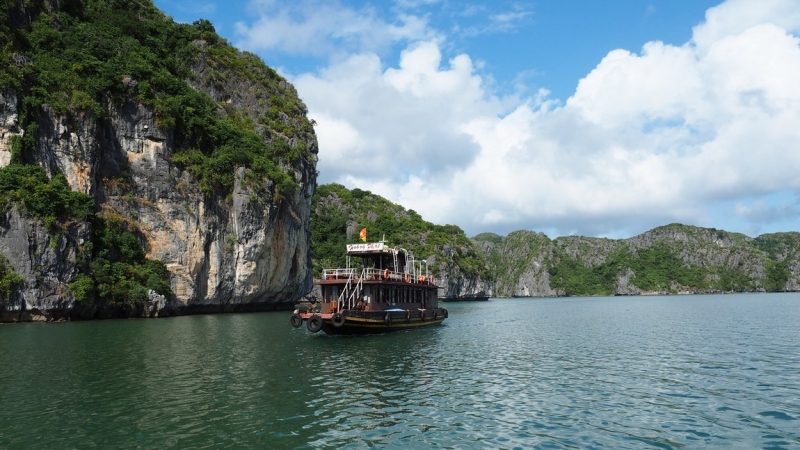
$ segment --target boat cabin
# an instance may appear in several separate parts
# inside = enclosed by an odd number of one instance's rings
[[[320,300],[321,312],[339,312],[344,310],[363,311],[415,310],[424,310],[438,307],[438,289],[428,272],[427,261],[415,261],[412,253],[402,248],[396,249],[390,248],[383,242],[347,245],[347,264],[346,268],[324,269],[321,278],[317,283],[320,287],[322,296]]]

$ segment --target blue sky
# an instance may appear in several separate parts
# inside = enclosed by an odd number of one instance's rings
[[[528,89],[548,88],[556,98],[565,99],[574,92],[578,80],[586,75],[611,49],[622,48],[637,50],[646,42],[654,40],[680,45],[691,39],[691,28],[701,22],[706,10],[719,1],[695,0],[620,0],[612,2],[596,0],[524,1],[499,1],[491,2],[460,1],[456,2],[420,1],[418,6],[408,10],[426,16],[431,27],[445,33],[448,40],[445,52],[451,54],[466,53],[485,64],[482,73],[495,78],[500,90],[516,90],[521,83]],[[240,37],[236,32],[236,23],[251,23],[257,14],[251,14],[253,2],[246,0],[188,3],[175,0],[158,0],[154,3],[177,21],[190,23],[199,18],[211,20],[219,33],[235,45]],[[328,64],[327,55],[313,55],[306,52],[286,52],[273,48],[256,51],[268,64],[294,74],[317,70]],[[398,6],[393,2],[340,1],[333,3],[359,11],[371,10],[391,22]],[[403,45],[383,49],[381,53],[387,64],[396,61]],[[508,16],[506,23],[494,16]]]
[[[552,237],[570,234],[618,238],[632,236],[656,226],[674,222],[724,229],[754,236],[767,232],[800,230],[800,98],[800,4],[794,0],[696,0],[608,1],[590,0],[538,1],[497,1],[399,0],[393,1],[241,0],[186,3],[173,0],[156,0],[155,4],[178,22],[210,19],[222,36],[241,49],[254,52],[294,83],[318,125],[320,181],[367,189],[420,213],[427,221],[460,225],[470,236],[486,230],[502,234],[519,229],[542,231]]]

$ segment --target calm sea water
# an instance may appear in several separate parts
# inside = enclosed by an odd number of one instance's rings
[[[183,317],[170,319],[0,325],[0,447],[5,448],[510,448],[800,448],[800,294],[751,295],[493,300],[479,303],[447,304],[451,316],[441,327],[366,337],[329,337],[289,326],[289,312]]]

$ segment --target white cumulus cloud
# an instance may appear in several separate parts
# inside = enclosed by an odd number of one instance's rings
[[[434,37],[424,18],[409,14],[400,14],[393,22],[387,22],[373,9],[368,6],[358,9],[345,6],[339,0],[327,1],[315,0],[300,2],[282,2],[274,0],[254,0],[250,5],[251,12],[259,17],[252,25],[241,21],[236,24],[236,33],[241,37],[236,46],[252,51],[268,50],[294,54],[329,55],[358,50],[383,51],[395,43]]]
[[[641,49],[613,49],[578,83],[574,94],[563,104],[551,101],[545,91],[530,99],[497,98],[467,53],[443,59],[441,38],[411,38],[436,34],[421,28],[403,35],[410,40],[396,65],[387,63],[367,47],[318,71],[297,76],[292,79],[318,125],[321,182],[336,182],[373,191],[420,213],[427,221],[458,224],[471,235],[484,231],[506,232],[518,229],[544,230],[556,235],[571,234],[625,237],[671,221],[724,228],[724,215],[747,220],[740,231],[759,231],[775,223],[797,227],[800,222],[797,202],[775,204],[773,196],[800,195],[800,39],[800,4],[793,0],[729,1],[708,10],[705,21],[694,28],[692,40],[680,46],[648,41]],[[334,22],[348,18],[331,13]]]

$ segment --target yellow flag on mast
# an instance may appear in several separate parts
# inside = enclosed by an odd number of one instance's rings
[[[367,228],[363,228],[360,232],[359,237],[361,241],[366,242],[367,238]]]

